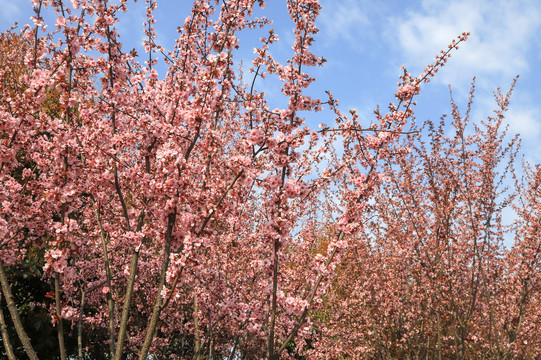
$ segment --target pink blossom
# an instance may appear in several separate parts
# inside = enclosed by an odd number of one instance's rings
[[[285,193],[287,197],[292,198],[303,196],[307,193],[308,189],[306,185],[303,181],[297,180],[289,179],[286,183],[284,187]]]
[[[55,272],[62,273],[67,266],[67,261],[65,257],[63,257],[55,261],[54,262],[53,260],[52,267]]]
[[[282,182],[280,177],[277,175],[269,175],[265,180],[265,182],[270,189],[275,189],[280,186]]]
[[[113,16],[109,15],[106,15],[104,19],[105,19],[105,23],[110,26],[112,26],[116,21],[116,20]]]
[[[66,24],[66,18],[64,17],[58,17],[56,20],[56,25],[59,27],[64,27]]]
[[[58,249],[57,249],[50,251],[49,254],[54,260],[59,259],[62,255],[62,250]]]
[[[416,88],[409,84],[407,84],[397,90],[397,94],[398,99],[403,100],[407,100],[411,99],[416,92]]]
[[[288,109],[284,109],[280,110],[280,116],[282,119],[286,119],[291,115],[291,111]]]
[[[8,225],[7,221],[0,217],[0,238],[5,238],[5,237],[8,233]]]
[[[71,306],[66,306],[62,308],[62,318],[69,319],[73,317],[76,313],[76,310]]]
[[[264,141],[264,133],[259,129],[252,129],[249,134],[248,137],[248,141],[253,145],[262,145]]]
[[[231,160],[234,164],[237,164],[241,166],[242,167],[249,167],[252,161],[249,157],[245,156],[238,155],[232,157]]]

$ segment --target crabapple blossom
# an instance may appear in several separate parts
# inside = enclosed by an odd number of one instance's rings
[[[77,337],[78,357],[90,357],[94,350],[103,358],[254,358],[335,357],[339,350],[317,348],[327,334],[339,334],[331,317],[322,317],[329,294],[345,263],[359,249],[356,240],[367,228],[365,221],[384,178],[382,163],[402,160],[415,143],[397,144],[404,127],[413,121],[412,100],[468,34],[463,34],[417,78],[404,71],[392,102],[385,112],[376,111],[374,121],[362,124],[355,110],[345,114],[332,94],[308,95],[315,78],[313,69],[326,61],[312,52],[321,6],[318,0],[285,0],[292,27],[292,46],[288,55],[279,61],[271,55],[279,36],[272,29],[255,44],[253,67],[242,77],[238,71],[246,32],[268,28],[271,20],[253,15],[265,7],[265,0],[194,1],[191,13],[180,25],[172,49],[161,47],[154,24],[158,1],[147,0],[142,54],[124,49],[119,24],[122,12],[133,11],[128,1],[90,0],[54,1],[32,0],[35,14],[18,36],[9,31],[0,56],[0,274],[2,292],[11,320],[26,355],[32,360],[39,359],[22,323],[6,271],[38,259],[43,283],[50,287],[44,307],[54,321],[61,360],[72,357],[65,345],[66,336]],[[286,100],[281,108],[273,108],[259,81],[271,76],[281,83],[276,95]],[[380,282],[371,279],[364,290],[374,289],[375,299],[393,301]],[[328,124],[316,129],[310,128],[312,112],[328,109]],[[385,277],[388,264],[377,258],[367,274]],[[50,34],[46,34],[46,8],[56,14]],[[338,298],[336,315],[342,315],[351,304]],[[523,250],[531,254],[531,245],[524,243]],[[378,311],[364,310],[382,320]],[[527,320],[524,326],[535,327],[535,321]]]

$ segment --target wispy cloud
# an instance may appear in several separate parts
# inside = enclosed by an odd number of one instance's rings
[[[0,19],[9,21],[14,22],[16,18],[20,17],[22,10],[22,6],[24,2],[20,1],[0,0]],[[26,3],[23,5],[27,5]]]
[[[524,141],[525,151],[529,153],[541,153],[541,146],[537,140],[541,134],[541,121],[537,115],[541,111],[541,107],[526,94],[537,91],[537,82],[531,80],[538,75],[537,65],[540,59],[541,47],[538,40],[541,35],[541,10],[537,0],[478,0],[474,1],[464,0],[451,1],[445,0],[421,0],[419,4],[406,10],[401,17],[394,16],[390,18],[387,34],[388,40],[398,45],[395,57],[407,64],[414,64],[418,67],[408,69],[413,73],[419,71],[420,67],[432,61],[434,55],[460,33],[470,31],[472,35],[434,80],[440,84],[452,84],[458,99],[463,101],[468,95],[469,84],[473,76],[477,77],[477,87],[474,116],[477,120],[491,115],[495,107],[492,92],[498,87],[507,88],[514,76],[520,73],[521,77],[511,99],[511,106],[505,117],[512,133],[519,133]]]
[[[515,106],[510,108],[507,115],[510,127],[512,131],[521,135],[521,137],[527,140],[533,140],[538,139],[541,132],[541,125],[538,121],[538,112],[531,108],[522,108],[518,106]]]
[[[473,74],[503,79],[507,79],[518,73],[528,70],[530,51],[536,43],[541,25],[541,14],[538,1],[530,0],[507,1],[503,0],[454,1],[438,0],[423,0],[418,8],[407,10],[406,19],[393,18],[391,22],[395,26],[393,31],[402,53],[410,63],[423,64],[431,60],[435,53],[463,31],[471,31],[472,37],[463,45],[464,49],[456,54],[446,69],[438,78],[441,82],[459,84],[469,83]]]
[[[319,20],[320,25],[325,42],[330,43],[337,41],[345,41],[349,43],[353,46],[357,46],[361,43],[360,38],[366,38],[373,32],[371,18],[371,13],[377,11],[377,7],[371,5],[371,2],[363,0],[345,0],[341,1],[329,0],[322,1],[323,10]]]

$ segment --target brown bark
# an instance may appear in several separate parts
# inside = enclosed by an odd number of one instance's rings
[[[100,213],[98,208],[96,208],[95,211],[97,222],[100,232],[100,236],[102,244],[102,249],[104,258],[104,262],[106,273],[106,281],[109,292],[106,294],[109,314],[109,345],[110,357],[112,358],[115,353],[115,328],[114,324],[115,314],[115,309],[114,302],[112,296],[112,277],[107,246],[107,237],[104,230],[102,226]]]
[[[61,306],[60,289],[60,282],[59,275],[57,272],[54,279],[55,297],[55,301],[57,320],[57,331],[59,346],[61,360],[66,360],[66,353],[64,339],[64,334],[62,316]]]
[[[124,300],[123,308],[116,347],[116,350],[114,360],[121,360],[123,353],[123,345],[126,337],[127,331],[127,324],[129,317],[130,307],[137,270],[139,254],[138,248],[133,252],[130,267],[130,275],[128,281],[126,293]]]
[[[201,344],[199,330],[200,330],[199,325],[199,321],[197,313],[198,313],[199,309],[198,310],[197,298],[194,298],[194,309],[193,313],[194,321],[195,343],[194,351],[196,355],[195,357],[194,355],[194,360],[200,360]]]
[[[15,355],[12,348],[11,343],[9,339],[9,335],[7,329],[7,324],[6,324],[4,315],[1,306],[0,309],[0,329],[5,351],[9,360],[16,360]]]
[[[78,350],[78,354],[79,360],[83,360],[83,347],[82,336],[83,314],[84,314],[85,294],[84,289],[81,288],[81,301],[80,310],[77,330],[78,328],[77,334]]]
[[[164,250],[162,266],[160,273],[160,279],[157,291],[155,303],[152,316],[150,322],[141,351],[139,356],[139,360],[146,360],[159,322],[159,317],[163,309],[161,292],[165,285],[165,278],[169,264],[172,234],[176,218],[176,212],[173,213],[169,214]]]
[[[4,267],[0,265],[0,281],[3,293],[6,300],[7,306],[9,311],[17,334],[30,360],[38,360],[38,357],[24,328],[20,319],[19,312],[13,299],[13,296],[11,291],[11,287],[7,279],[4,269]]]

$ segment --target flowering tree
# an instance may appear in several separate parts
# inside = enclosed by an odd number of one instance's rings
[[[517,187],[518,200],[515,206],[518,218],[514,225],[515,237],[513,246],[506,255],[506,265],[508,273],[508,280],[504,291],[511,296],[502,297],[499,304],[502,316],[498,318],[491,314],[491,320],[497,324],[497,328],[492,339],[492,345],[498,353],[509,358],[535,358],[541,356],[541,345],[539,341],[540,317],[539,313],[541,297],[540,289],[541,279],[540,275],[541,261],[541,243],[539,227],[541,224],[540,201],[541,169],[539,165],[532,167],[525,164],[525,176]]]
[[[451,135],[443,116],[439,126],[428,121],[420,131],[408,135],[401,148],[412,150],[405,155],[389,158],[386,162],[388,181],[381,186],[364,217],[364,231],[360,232],[354,245],[344,258],[327,296],[326,305],[320,310],[319,319],[326,325],[315,353],[324,358],[436,358],[481,359],[537,358],[540,354],[539,339],[539,216],[538,212],[539,168],[530,169],[514,191],[505,187],[505,178],[515,174],[514,163],[518,149],[518,137],[513,138],[506,144],[507,129],[502,125],[512,89],[506,94],[497,91],[495,115],[472,127],[470,116],[474,93],[473,85],[465,114],[461,113],[457,105],[451,99]],[[513,205],[517,208],[518,218],[512,228],[502,225],[502,212]],[[515,242],[511,248],[503,247],[504,236],[515,233]]]
[[[34,27],[26,26],[21,33],[31,50],[19,55],[27,72],[0,71],[0,186],[1,286],[12,323],[30,360],[39,358],[21,322],[5,269],[23,262],[28,247],[43,249],[43,279],[51,279],[54,304],[48,310],[57,329],[60,358],[67,359],[64,337],[69,323],[78,338],[78,356],[83,359],[92,341],[112,358],[119,360],[128,354],[146,360],[150,353],[160,357],[285,358],[308,353],[317,334],[311,313],[317,308],[352,240],[363,230],[361,222],[369,199],[384,178],[377,165],[403,153],[389,150],[413,115],[413,98],[467,36],[461,35],[417,78],[404,71],[396,92],[397,103],[390,104],[387,114],[377,111],[374,124],[361,124],[355,111],[345,116],[330,92],[325,100],[311,98],[304,93],[314,79],[306,70],[325,61],[309,51],[318,30],[314,24],[321,8],[317,0],[286,0],[295,38],[290,58],[283,63],[276,61],[269,50],[279,37],[271,29],[258,46],[248,82],[235,71],[240,32],[270,24],[268,19],[252,17],[254,6],[264,7],[264,0],[195,1],[190,15],[178,31],[178,41],[170,52],[157,45],[154,28],[156,1],[147,0],[145,59],[140,62],[138,53],[123,49],[116,27],[118,13],[128,11],[128,1],[34,0]],[[276,77],[288,106],[274,110],[256,86],[256,78]],[[330,107],[334,119],[317,129],[307,126],[306,115]],[[46,28],[41,13],[47,5],[57,13],[51,34],[40,35]],[[322,229],[332,229],[324,248],[320,244]],[[168,70],[159,77],[159,65]]]

